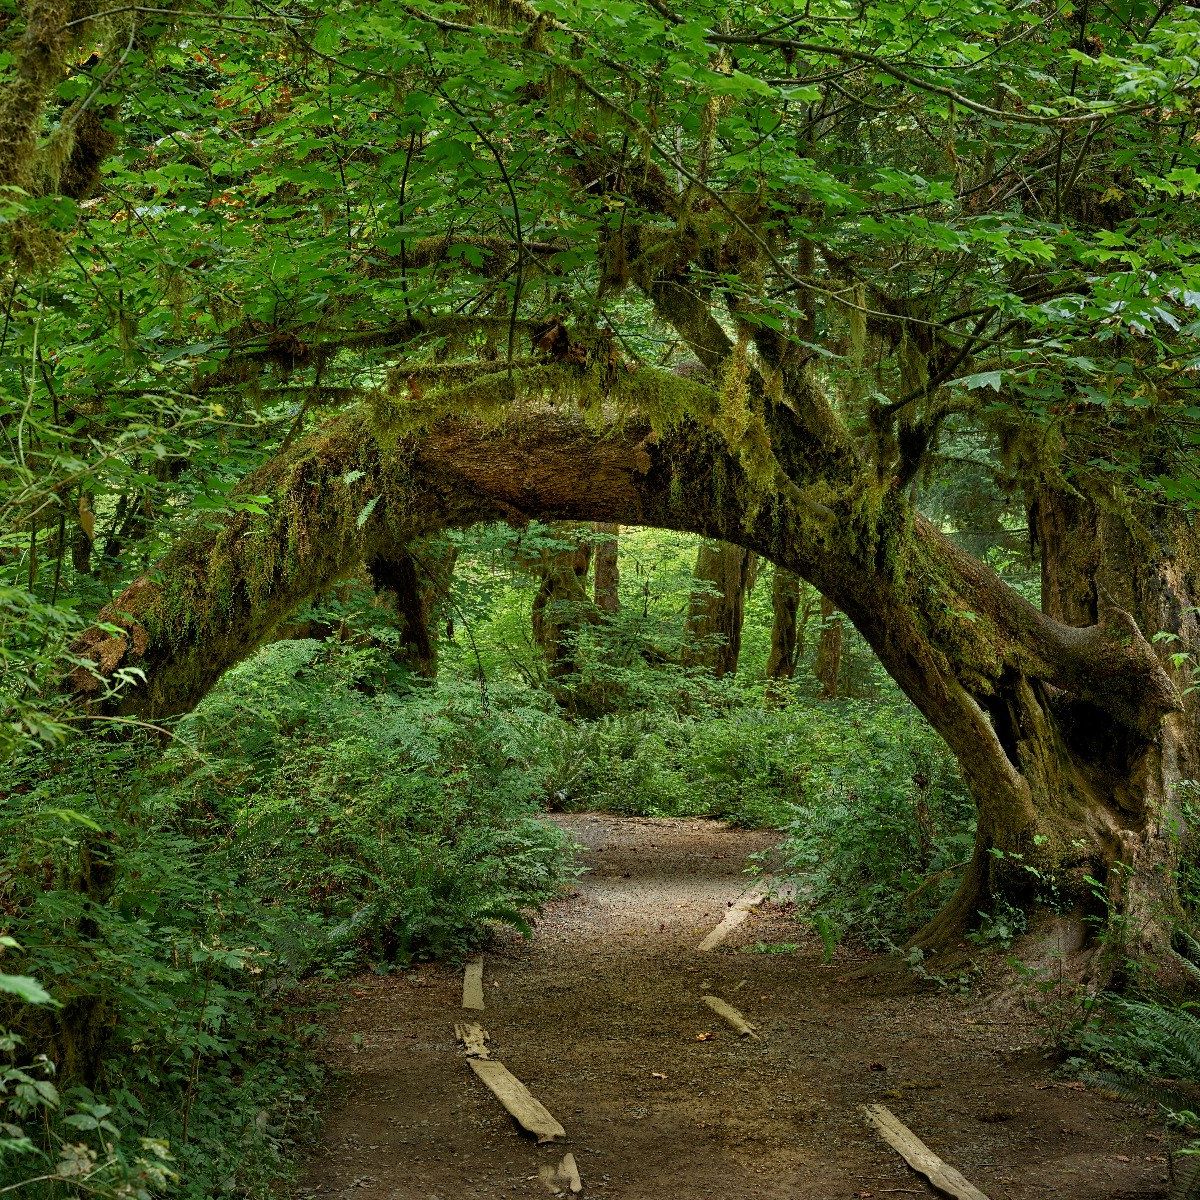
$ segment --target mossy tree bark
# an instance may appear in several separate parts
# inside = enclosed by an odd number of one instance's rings
[[[552,688],[577,673],[575,650],[578,631],[583,624],[596,619],[595,608],[586,588],[593,554],[591,543],[569,527],[556,531],[564,540],[576,542],[573,546],[544,550],[540,553],[537,564],[540,583],[532,605],[531,620],[534,639],[545,657]],[[568,695],[560,690],[560,699]]]
[[[597,538],[594,547],[594,601],[597,608],[608,614],[615,614],[620,611],[620,589],[619,550],[620,524],[599,521],[594,527]]]
[[[699,547],[694,576],[701,587],[693,593],[687,617],[687,646],[684,653],[684,665],[703,667],[719,678],[736,673],[739,662],[746,596],[753,585],[757,559],[753,552],[735,544],[706,542]]]
[[[1195,598],[1194,531],[1173,531],[1189,548],[1187,557],[1165,546],[1141,572],[1159,605],[1142,630],[1128,608],[1101,592],[1094,619],[1082,627],[1041,612],[914,510],[908,487],[867,482],[815,396],[812,411],[796,402],[771,415],[787,478],[764,478],[740,447],[687,413],[719,412],[719,398],[700,385],[643,368],[611,389],[567,366],[520,377],[527,396],[521,421],[498,426],[447,417],[414,436],[398,437],[378,405],[344,415],[246,480],[248,491],[276,497],[266,514],[238,513],[220,531],[199,530],[111,604],[102,617],[125,632],[93,629],[76,648],[99,669],[77,673],[78,687],[93,696],[122,668],[139,667],[148,678],[122,691],[116,707],[153,716],[186,709],[301,600],[365,559],[446,526],[498,519],[606,520],[686,530],[743,546],[808,580],[848,616],[900,686],[954,750],[979,811],[975,854],[953,902],[917,939],[928,946],[959,936],[980,909],[1002,898],[1025,904],[1048,891],[1089,896],[1093,877],[1108,885],[1117,917],[1137,921],[1142,948],[1163,948],[1173,914],[1172,883],[1145,855],[1160,844],[1172,783],[1181,774],[1184,714],[1177,688],[1149,637],[1171,625]],[[621,405],[622,421],[603,429],[579,406],[607,401]],[[555,386],[574,402],[550,407],[543,399]]]
[[[821,627],[813,664],[813,672],[820,685],[821,699],[836,699],[840,694],[844,634],[843,621],[832,602],[823,596],[820,605]]]
[[[772,624],[771,645],[766,666],[767,679],[774,681],[785,681],[794,677],[796,667],[803,655],[807,622],[811,613],[808,603],[801,610],[802,582],[794,573],[781,568],[775,568],[772,580]]]
[[[1123,920],[1113,948],[1138,959],[1170,939],[1182,916],[1174,875],[1190,840],[1181,789],[1200,777],[1200,701],[1195,690],[1197,662],[1192,651],[1200,642],[1200,544],[1194,519],[1166,515],[1154,506],[1122,503],[1107,479],[1078,478],[1070,485],[1043,477],[1029,491],[1030,528],[1040,551],[1043,611],[1071,626],[1093,626],[1120,613],[1134,629],[1149,632],[1180,704],[1178,710],[1167,715],[1154,738],[1139,737],[1091,702],[1061,693],[1023,693],[992,716],[1007,741],[1020,745],[1025,727],[1037,728],[1053,753],[1060,808],[1067,823],[1081,824],[1104,813],[1113,860],[1121,865],[1110,881]]]

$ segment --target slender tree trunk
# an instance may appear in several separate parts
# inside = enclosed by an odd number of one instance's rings
[[[574,675],[577,670],[575,644],[579,628],[593,618],[593,606],[586,587],[593,547],[586,541],[580,540],[572,547],[542,551],[538,564],[540,584],[532,605],[531,618],[534,640],[540,646],[549,666],[549,675],[552,685]],[[577,536],[568,527],[557,531],[566,541]]]
[[[695,578],[704,588],[693,593],[687,619],[688,645],[684,653],[684,665],[705,667],[718,677],[736,673],[739,660],[746,594],[752,588],[756,570],[757,557],[753,552],[727,542],[706,542],[702,543],[697,556]]]
[[[594,547],[594,600],[597,608],[608,614],[616,614],[620,609],[619,541],[620,525],[612,523],[595,523],[594,530],[599,537]]]
[[[806,645],[807,627],[818,601],[817,594],[794,573],[783,568],[775,567],[772,588],[772,604],[773,614],[771,647],[766,668],[768,683],[766,695],[770,702],[781,702],[787,698],[787,690],[781,685],[794,677],[796,668],[803,659]]]
[[[821,629],[813,665],[813,672],[820,685],[820,695],[822,699],[836,699],[840,693],[844,631],[843,621],[832,602],[822,596],[820,608],[821,620]]]
[[[773,571],[772,590],[772,606],[773,616],[771,645],[766,667],[767,678],[776,682],[793,678],[798,660],[803,652],[804,630],[799,620],[799,612],[802,585],[798,575],[778,567]]]

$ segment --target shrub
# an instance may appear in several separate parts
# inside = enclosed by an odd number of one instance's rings
[[[528,915],[569,875],[569,848],[560,832],[534,818],[545,786],[543,759],[525,752],[548,715],[515,693],[493,696],[488,704],[467,684],[415,690],[406,697],[373,693],[378,652],[326,644],[283,642],[237,667],[180,727],[166,752],[144,735],[74,744],[60,754],[17,764],[0,825],[0,902],[13,972],[42,978],[58,1007],[0,1004],[0,1027],[14,1030],[4,1043],[16,1087],[38,1089],[49,1063],[57,1063],[67,1117],[30,1124],[29,1147],[0,1142],[0,1178],[23,1180],[54,1170],[73,1113],[122,1131],[129,1146],[169,1144],[182,1196],[265,1195],[289,1161],[291,1140],[310,1118],[317,1075],[302,1046],[313,1016],[298,985],[307,974],[334,977],[365,961],[384,969],[422,955],[459,953],[487,935],[490,920],[527,928]],[[20,1037],[47,1056],[40,1064],[19,1062]],[[99,1179],[88,1173],[77,1180],[81,1193]]]
[[[936,734],[908,706],[848,701],[811,707],[799,753],[804,773],[804,805],[788,826],[783,851],[790,870],[804,881],[805,903],[828,948],[851,936],[872,945],[892,945],[931,916],[953,885],[956,869],[969,858],[973,837],[973,807],[963,789],[954,761]]]

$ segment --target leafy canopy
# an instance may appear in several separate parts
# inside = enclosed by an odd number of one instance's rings
[[[232,3],[62,13],[5,2],[12,15],[0,46],[0,121],[13,135],[0,158],[5,265],[0,360],[5,452],[0,468],[0,663],[6,740],[56,738],[70,716],[52,697],[77,611],[89,611],[167,545],[181,524],[266,502],[234,489],[249,468],[335,407],[380,389],[415,423],[486,396],[504,403],[524,366],[549,357],[567,372],[596,372],[606,390],[645,364],[714,371],[723,403],[715,423],[760,466],[762,397],[802,394],[822,412],[811,427],[848,447],[857,473],[883,487],[935,468],[942,433],[1003,444],[1021,470],[1071,482],[1099,474],[1170,505],[1195,500],[1197,277],[1194,202],[1200,184],[1195,109],[1200,23],[1189,6],[1132,0],[1064,6],[1038,2],[723,4],[650,0],[327,5]],[[491,372],[501,385],[462,393],[445,387]],[[743,385],[749,371],[762,375],[763,395]]]

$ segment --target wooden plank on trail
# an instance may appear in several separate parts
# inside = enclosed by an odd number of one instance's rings
[[[490,1059],[490,1053],[487,1048],[488,1034],[479,1024],[465,1025],[456,1023],[455,1030],[456,1038],[462,1043],[467,1057],[471,1058]]]
[[[546,1165],[540,1168],[539,1177],[551,1192],[561,1195],[563,1191],[578,1193],[583,1190],[578,1168],[573,1154],[567,1153],[557,1165]]]
[[[469,1064],[476,1074],[493,1093],[513,1118],[527,1131],[535,1136],[540,1145],[565,1136],[565,1129],[530,1092],[528,1088],[498,1061],[470,1058]]]
[[[889,1109],[879,1103],[861,1107],[868,1121],[885,1141],[901,1154],[910,1167],[925,1177],[936,1189],[958,1200],[989,1200],[985,1195],[971,1184],[956,1170],[948,1165],[935,1154],[905,1126],[901,1123]]]
[[[699,945],[698,950],[704,952],[713,949],[725,940],[732,931],[745,921],[752,910],[764,901],[771,888],[772,881],[767,880],[744,894],[730,906],[720,924],[709,933]]]
[[[483,959],[479,957],[471,960],[465,965],[464,974],[462,1008],[477,1010],[484,1010],[483,979]]]
[[[707,993],[703,998],[706,1004],[716,1013],[739,1032],[741,1036],[748,1037],[757,1040],[756,1027],[749,1023],[741,1013],[719,997]]]

